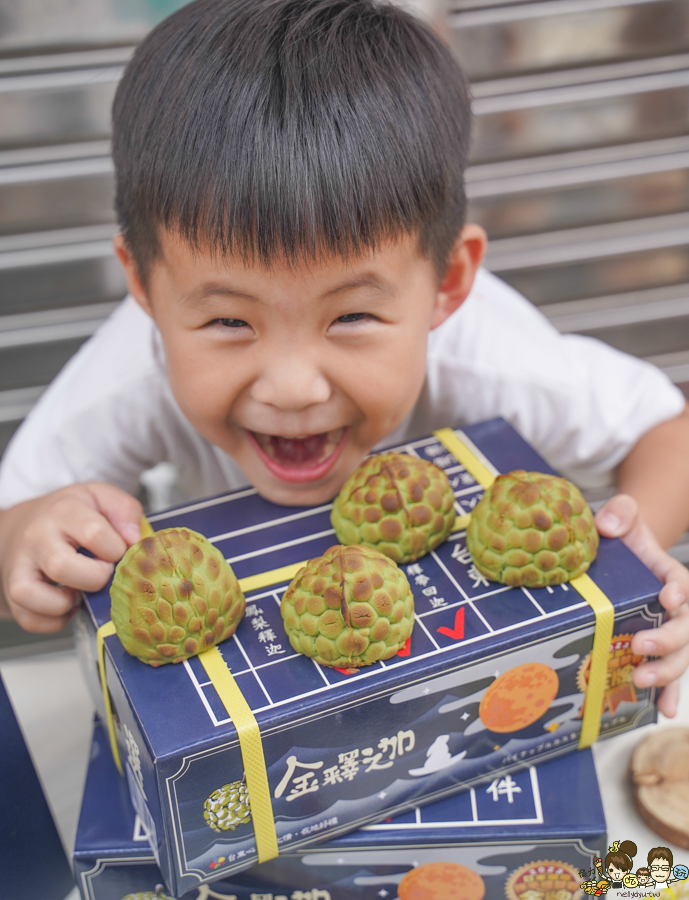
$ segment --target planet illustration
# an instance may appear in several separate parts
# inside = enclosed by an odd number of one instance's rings
[[[485,884],[482,878],[470,868],[459,864],[447,862],[435,862],[416,867],[404,876],[398,887],[398,900],[482,900],[485,893]]]
[[[520,730],[536,722],[549,708],[559,689],[559,679],[557,673],[548,665],[541,663],[527,663],[515,667],[500,675],[487,689],[480,703],[479,716],[483,724],[491,731],[498,733],[508,733]]]

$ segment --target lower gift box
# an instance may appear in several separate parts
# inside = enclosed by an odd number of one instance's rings
[[[579,900],[583,895],[580,885],[595,858],[607,847],[605,822],[591,751],[584,750],[478,785],[471,790],[299,852],[282,854],[276,859],[215,882],[198,886],[183,896],[189,900],[212,898],[243,900],[485,900]],[[163,900],[170,897],[148,843],[145,828],[131,805],[126,786],[115,768],[104,727],[96,723],[74,854],[75,874],[83,900]]]

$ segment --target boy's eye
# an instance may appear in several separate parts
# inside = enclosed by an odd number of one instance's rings
[[[369,314],[361,313],[350,313],[339,317],[334,321],[341,323],[348,323],[355,322],[370,318]]]
[[[219,318],[214,320],[209,324],[214,325],[219,325],[230,328],[235,328],[248,327],[248,323],[243,320],[232,318]]]

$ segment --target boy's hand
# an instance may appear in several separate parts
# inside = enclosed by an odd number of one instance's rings
[[[619,537],[664,584],[659,596],[660,602],[668,613],[667,620],[660,628],[638,632],[633,638],[632,649],[635,654],[661,657],[639,665],[634,674],[634,684],[638,687],[665,686],[658,700],[658,708],[667,717],[675,717],[679,696],[679,678],[689,665],[689,570],[664,551],[642,518],[635,500],[629,495],[619,494],[607,502],[596,514],[595,521],[601,535],[608,537]]]
[[[18,623],[28,631],[45,633],[58,631],[65,626],[77,608],[80,590],[95,591],[106,584],[114,568],[113,563],[119,560],[129,546],[140,539],[141,504],[135,498],[107,484],[94,482],[70,486],[0,512],[0,584],[5,604]],[[78,547],[86,548],[98,558],[93,559],[77,552]]]

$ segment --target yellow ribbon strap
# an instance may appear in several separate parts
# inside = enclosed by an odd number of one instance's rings
[[[595,628],[585,700],[585,704],[579,743],[580,748],[588,747],[597,740],[600,729],[601,712],[607,676],[609,649],[613,634],[614,622],[614,607],[601,588],[585,573],[569,582],[591,607],[595,616]],[[443,429],[435,432],[435,436],[449,451],[484,488],[490,487],[495,480],[495,476],[473,452],[460,440],[452,429]]]
[[[597,740],[599,735],[604,692],[606,685],[610,644],[613,636],[614,620],[614,608],[611,602],[600,588],[586,573],[573,579],[570,583],[592,607],[595,615],[595,629],[585,699],[585,704],[579,743],[580,748],[588,747]]]
[[[239,585],[244,593],[255,591],[268,586],[286,581],[291,581],[300,569],[305,566],[307,561],[303,561],[276,569],[243,578],[239,580]]]
[[[253,714],[216,646],[212,647],[198,656],[232,720],[238,735],[245,772],[258,853],[258,860],[260,864],[279,855],[269,787],[259,727]]]
[[[116,633],[113,621],[108,621],[97,629],[97,645],[99,672],[105,708],[108,732],[113,757],[121,776],[123,774],[123,770],[117,742],[106,675],[105,662],[105,650],[104,639]]]

